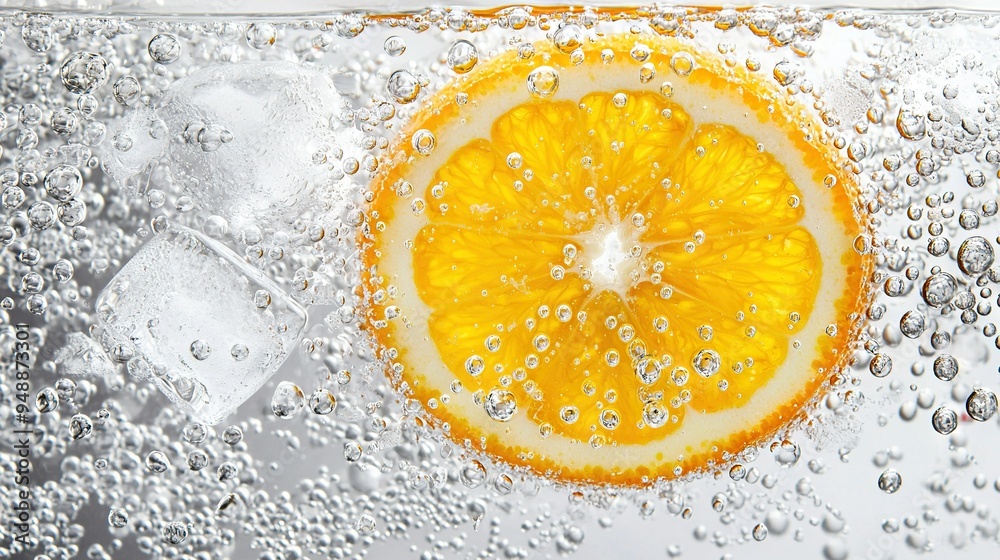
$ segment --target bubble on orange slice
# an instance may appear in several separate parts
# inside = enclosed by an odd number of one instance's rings
[[[428,419],[455,440],[506,463],[563,480],[638,485],[719,465],[793,421],[816,397],[823,382],[843,364],[865,297],[860,286],[869,263],[851,245],[862,228],[853,209],[854,181],[839,165],[811,113],[747,72],[727,67],[681,42],[654,36],[604,38],[585,46],[585,61],[579,65],[547,43],[538,45],[528,61],[511,52],[501,54],[431,96],[409,122],[374,181],[363,246],[368,327],[397,389],[423,406]]]

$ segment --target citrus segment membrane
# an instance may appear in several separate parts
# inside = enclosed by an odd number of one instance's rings
[[[368,322],[399,389],[425,406],[432,421],[452,436],[509,463],[564,479],[636,484],[658,476],[672,477],[726,459],[787,423],[808,402],[839,361],[839,348],[852,326],[847,312],[859,304],[861,261],[850,245],[859,227],[852,212],[847,179],[812,142],[819,141],[810,120],[795,119],[772,103],[770,90],[746,76],[742,82],[708,60],[690,55],[695,71],[657,89],[638,80],[630,55],[635,39],[612,38],[594,46],[615,53],[613,64],[596,61],[550,70],[559,73],[559,86],[552,96],[533,95],[525,81],[539,61],[555,62],[559,55],[543,52],[527,62],[504,54],[438,94],[401,135],[400,153],[375,181],[370,216],[374,225],[366,242],[367,286],[372,299]],[[653,63],[665,64],[684,45],[656,38]],[[417,133],[435,135],[434,151],[407,150]],[[451,102],[458,91],[469,97],[465,107]]]

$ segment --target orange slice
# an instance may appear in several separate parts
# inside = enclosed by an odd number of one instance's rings
[[[811,113],[745,70],[733,69],[677,40],[635,35],[599,39],[583,46],[584,61],[576,64],[548,43],[536,45],[530,59],[504,52],[425,99],[375,177],[363,240],[368,326],[397,389],[423,405],[427,419],[468,448],[560,480],[637,485],[717,466],[796,419],[843,360],[865,298],[860,286],[869,262],[852,248],[853,239],[864,230],[853,208],[855,182],[838,165]]]

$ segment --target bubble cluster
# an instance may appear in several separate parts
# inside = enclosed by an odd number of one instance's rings
[[[976,18],[953,12],[878,13],[861,10],[642,8],[615,15],[586,7],[567,12],[513,6],[494,12],[432,7],[384,19],[357,14],[246,20],[86,16],[70,13],[5,13],[0,39],[3,70],[0,161],[0,239],[6,290],[0,297],[0,341],[13,348],[17,322],[29,324],[32,382],[23,399],[12,381],[0,386],[1,463],[12,465],[16,406],[23,403],[34,431],[31,545],[0,538],[0,557],[24,558],[377,557],[407,546],[415,558],[587,556],[606,533],[647,518],[663,530],[620,549],[672,557],[751,556],[778,541],[833,559],[864,551],[853,544],[892,539],[883,556],[944,555],[992,545],[996,525],[989,439],[998,401],[989,388],[997,361],[997,178],[996,72],[991,14]],[[517,86],[534,100],[557,100],[575,88],[564,69],[596,61],[602,69],[627,65],[635,91],[613,92],[612,107],[627,111],[641,90],[683,103],[682,81],[698,79],[702,55],[696,49],[718,53],[719,65],[766,81],[821,119],[812,136],[839,153],[867,227],[854,247],[873,258],[870,306],[852,320],[862,338],[844,343],[852,367],[816,373],[824,391],[786,432],[771,435],[697,473],[634,490],[553,483],[559,472],[529,473],[487,460],[493,441],[453,441],[448,426],[427,424],[425,412],[468,398],[477,413],[505,429],[537,414],[541,391],[518,392],[528,373],[494,368],[522,332],[541,360],[557,341],[537,328],[544,319],[572,323],[584,308],[576,302],[546,301],[534,324],[483,335],[459,366],[486,386],[457,383],[430,402],[413,402],[385,376],[392,348],[375,348],[364,330],[387,318],[372,318],[360,297],[357,238],[380,223],[367,206],[370,182],[388,162],[407,121],[451,79],[467,80],[507,49],[521,64]],[[211,426],[190,414],[207,390],[122,343],[103,347],[94,302],[113,276],[149,241],[179,226],[201,232],[276,286],[248,294],[249,307],[262,316],[277,314],[282,291],[309,308],[310,322],[285,366],[232,415]],[[555,439],[563,425],[619,433],[637,423],[665,430],[681,407],[693,414],[683,397],[702,378],[733,395],[753,367],[725,359],[726,333],[721,320],[714,328],[690,333],[692,349],[683,359],[637,344],[619,355],[600,355],[649,392],[622,395],[579,379],[571,387],[595,406],[561,406],[535,437]],[[312,69],[226,91],[237,97],[280,81],[281,123],[305,106],[314,134],[276,135],[243,100],[211,93],[172,115],[166,104],[191,74],[221,72],[199,83],[226,84],[236,66],[280,63]],[[176,335],[183,360],[197,368],[275,358],[242,335],[216,341],[163,318],[128,328]],[[497,166],[544,199],[536,153],[507,150]],[[402,139],[418,158],[445,158],[446,133],[429,126]],[[411,177],[394,189],[418,213],[444,211],[428,186]],[[586,252],[575,239],[557,243],[543,274],[562,277]],[[645,329],[667,333],[675,319],[619,320],[608,332],[634,342]],[[291,204],[290,183],[309,201],[276,219],[244,218],[258,209]],[[200,174],[204,161],[242,151],[247,157],[217,176]],[[596,37],[626,35],[631,45],[617,56],[591,48]],[[226,200],[218,185],[225,180],[273,189]],[[482,106],[461,88],[448,92],[462,117]],[[650,35],[686,37],[686,50],[663,54]],[[672,204],[685,205],[685,185],[658,184],[656,191]],[[194,295],[217,289],[220,279],[190,276],[186,286]],[[582,155],[566,169],[588,169],[598,181],[605,168]],[[737,320],[745,333],[764,319],[749,306]],[[617,454],[623,448],[595,438],[579,443]],[[148,297],[168,300],[185,294],[160,285]],[[707,255],[705,241],[692,234],[689,256]],[[609,149],[628,150],[633,139],[608,138]],[[665,288],[662,300],[677,303],[685,295]],[[15,359],[5,350],[0,363],[13,373]],[[294,173],[273,175],[275,157]],[[337,90],[337,97],[317,99],[315,89]],[[621,217],[640,228],[650,215]],[[4,477],[2,494],[13,495],[13,477]],[[301,167],[281,154],[304,152]],[[786,309],[780,319],[795,326],[795,310]],[[810,206],[805,198],[786,202],[789,209]],[[509,278],[511,287],[529,286],[532,279]],[[909,492],[921,492],[920,502],[904,503]],[[794,340],[778,354],[801,352]],[[655,273],[669,285],[669,267]],[[817,188],[844,188],[830,179]],[[543,200],[561,213],[563,201]]]

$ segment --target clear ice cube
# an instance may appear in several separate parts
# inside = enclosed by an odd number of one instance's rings
[[[332,253],[338,249],[332,246],[345,223],[354,224],[360,189],[352,188],[350,175],[369,163],[348,101],[339,94],[334,72],[322,67],[278,60],[231,63],[203,68],[173,82],[166,90],[151,92],[151,105],[133,105],[111,129],[112,142],[104,142],[102,158],[106,170],[126,193],[139,194],[152,187],[174,198],[185,195],[200,211],[225,218],[235,240],[248,231],[262,232],[270,245],[282,244],[296,278],[283,279],[296,287],[292,295],[305,305],[337,302],[341,270],[331,270]],[[316,250],[320,237],[312,233],[318,227],[325,229],[324,249]],[[296,229],[297,221],[312,229]],[[316,242],[302,242],[303,235]]]
[[[305,310],[274,283],[225,246],[193,230],[175,225],[148,241],[117,274],[99,296],[96,305],[99,324],[96,335],[104,349],[119,361],[125,361],[132,376],[150,378],[171,400],[207,424],[217,424],[251,396],[279,369],[300,336],[307,321]]]
[[[346,182],[342,161],[348,157],[361,158],[360,132],[350,125],[348,106],[326,71],[287,61],[253,61],[205,68],[175,82],[155,104],[155,111],[170,133],[165,156],[171,173],[199,207],[228,219],[237,232],[249,225],[276,227],[275,221],[290,224],[304,212],[324,212],[323,201]]]

